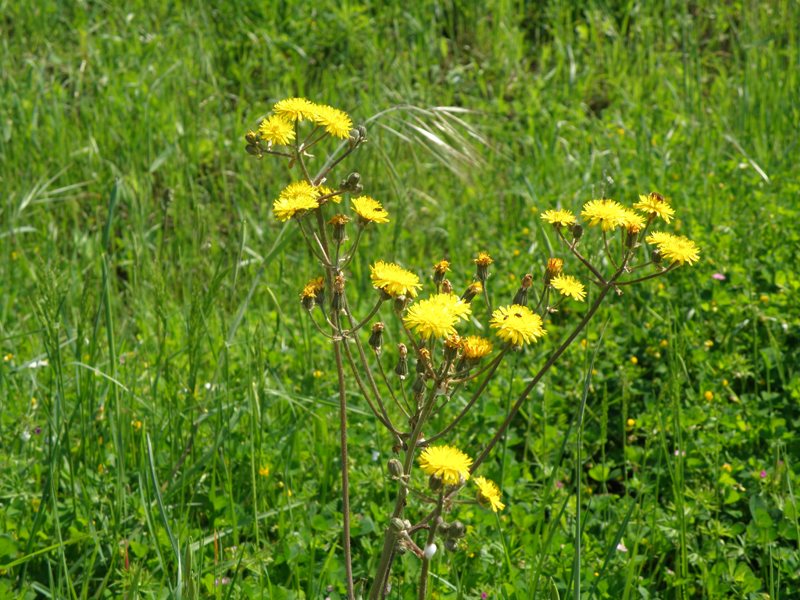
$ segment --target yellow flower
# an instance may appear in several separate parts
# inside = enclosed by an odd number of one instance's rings
[[[638,365],[639,359],[638,361],[638,357],[634,355],[635,356],[631,356],[629,360],[630,360],[631,364],[636,365]]]
[[[501,494],[497,485],[493,482],[481,476],[473,478],[475,479],[473,480],[478,487],[478,502],[483,505],[488,504],[494,513],[505,508],[505,505],[500,501]]]
[[[379,202],[368,196],[361,196],[352,199],[352,206],[354,210],[364,222],[385,223],[389,222],[388,214]]]
[[[621,225],[636,233],[645,227],[646,224],[644,218],[632,210],[623,207]]]
[[[712,391],[708,390],[704,392],[704,397],[706,401],[713,401],[714,397],[714,395]]]
[[[450,262],[446,260],[442,260],[434,264],[434,273],[437,275],[443,276],[446,272],[450,270]]]
[[[270,472],[270,466],[266,465],[259,468],[259,475],[265,478],[269,476]]]
[[[300,295],[301,299],[316,299],[321,291],[323,291],[325,285],[323,277],[319,277],[309,281],[304,287]]]
[[[590,225],[600,225],[603,231],[608,231],[624,224],[626,217],[625,208],[617,202],[609,199],[601,199],[587,202],[584,206],[581,215],[588,220]]]
[[[481,267],[487,267],[493,263],[494,261],[488,253],[484,251],[480,251],[478,255],[473,262],[477,265]]]
[[[584,301],[586,294],[585,288],[582,283],[572,276],[562,274],[555,277],[550,281],[550,285],[563,295],[571,297],[578,301]]]
[[[370,267],[371,273],[371,279],[375,288],[381,290],[392,297],[403,296],[415,297],[417,293],[417,289],[421,289],[422,285],[416,275],[394,263],[390,263],[382,261],[378,261]]]
[[[425,474],[439,478],[445,485],[458,485],[463,480],[469,480],[469,468],[472,463],[472,459],[456,448],[444,445],[425,448],[419,458],[419,464]]]
[[[342,139],[348,139],[350,132],[353,128],[353,124],[349,116],[344,111],[325,105],[317,105],[312,117],[315,123],[325,128],[326,132],[335,137]]]
[[[541,214],[541,218],[547,222],[556,226],[568,226],[576,223],[576,217],[571,211],[562,209],[550,209]]]
[[[636,424],[636,423],[635,419],[631,418],[628,418],[626,422],[627,427],[629,428],[633,428]]]
[[[647,237],[646,241],[651,244],[656,245],[663,258],[673,263],[678,263],[682,265],[686,263],[691,264],[699,260],[699,249],[694,242],[685,237],[661,232],[654,232]]]
[[[633,205],[635,209],[642,211],[651,217],[660,217],[668,224],[674,215],[674,210],[662,195],[654,192],[646,196],[640,194],[639,201]]]
[[[312,120],[317,111],[318,106],[312,102],[304,98],[287,98],[276,103],[273,108],[274,112],[279,116],[290,121],[301,121],[305,119]]]
[[[422,337],[426,339],[433,337],[438,338],[443,338],[456,333],[455,326],[459,319],[466,319],[471,312],[469,304],[461,300],[455,294],[440,293],[426,299],[418,301],[411,306],[403,320],[406,326],[414,330]]]
[[[729,463],[725,463],[721,466],[722,470],[723,470],[729,473],[732,472],[732,467]]]
[[[291,218],[304,211],[316,209],[318,206],[317,198],[318,194],[318,190],[308,183],[303,181],[288,184],[288,186],[280,193],[278,199],[273,202],[273,211],[277,219],[281,221],[286,221]]]
[[[497,336],[504,340],[518,346],[536,341],[546,333],[542,326],[542,319],[528,308],[520,305],[509,305],[511,306],[500,307],[494,311],[489,325],[497,330]]]
[[[493,348],[492,343],[487,339],[473,335],[462,338],[462,349],[463,357],[468,360],[475,361],[479,360],[489,354]]]
[[[260,137],[271,144],[282,145],[287,145],[295,139],[295,133],[293,125],[282,117],[278,115],[272,115],[265,119],[261,122],[258,132]]]

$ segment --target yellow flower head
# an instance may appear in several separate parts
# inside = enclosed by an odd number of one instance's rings
[[[497,331],[497,335],[503,340],[519,346],[536,341],[546,333],[542,326],[542,319],[525,306],[517,305],[500,307],[494,311],[489,325]]]
[[[276,103],[273,108],[275,114],[289,121],[301,121],[305,119],[311,120],[315,114],[318,107],[312,102],[304,98],[287,98]]]
[[[549,258],[547,262],[546,270],[548,274],[552,277],[559,275],[561,273],[563,266],[563,260],[559,258]]]
[[[450,262],[446,260],[442,260],[434,264],[434,272],[435,274],[443,276],[446,272],[450,270]]]
[[[319,277],[309,281],[304,287],[300,295],[301,299],[316,299],[320,292],[324,290],[325,285],[323,277]]]
[[[630,230],[637,232],[644,228],[646,224],[644,218],[632,210],[623,207],[622,218],[620,225]]]
[[[491,257],[487,252],[481,251],[474,260],[473,262],[480,267],[487,267],[495,261]]]
[[[469,468],[472,463],[472,459],[456,448],[447,445],[427,447],[423,450],[419,458],[419,464],[425,474],[439,478],[445,485],[458,485],[464,480],[468,480],[470,476]]]
[[[601,199],[587,202],[584,206],[581,215],[588,220],[590,225],[600,225],[603,231],[607,231],[612,230],[621,225],[623,225],[626,219],[625,208],[617,202],[609,199]]]
[[[662,232],[654,232],[647,237],[646,241],[651,244],[656,245],[663,258],[672,263],[678,263],[682,265],[686,263],[691,265],[699,260],[699,249],[694,242],[685,237]]]
[[[651,217],[660,217],[668,224],[674,215],[674,210],[663,196],[655,192],[646,195],[639,195],[639,201],[633,205],[635,209],[642,211]]]
[[[344,111],[325,105],[317,105],[312,118],[316,124],[324,127],[327,133],[335,137],[342,139],[348,139],[350,132],[353,128],[353,124],[349,116]]]
[[[389,222],[388,214],[379,202],[370,197],[365,195],[352,199],[352,205],[353,209],[359,216],[363,222],[384,223]]]
[[[585,288],[582,283],[572,276],[562,274],[553,278],[550,282],[551,286],[563,295],[571,297],[578,301],[584,301],[586,294]]]
[[[324,185],[320,185],[315,188],[316,190],[318,202],[320,204],[330,201],[337,203],[341,203],[342,197],[340,194],[334,195],[334,190]],[[329,196],[323,200],[320,200],[326,196]]]
[[[556,226],[568,226],[576,223],[576,217],[571,211],[562,209],[550,209],[541,214],[541,218],[547,222]]]
[[[318,194],[318,190],[308,183],[303,181],[288,184],[288,186],[280,193],[278,199],[273,202],[273,211],[277,219],[281,221],[285,221],[304,211],[316,209],[318,206],[317,198]]]
[[[281,145],[287,145],[295,139],[295,131],[293,125],[288,121],[279,115],[272,115],[262,121],[259,127],[258,132],[259,136],[270,144]]]
[[[485,506],[488,505],[494,513],[505,508],[505,506],[501,501],[501,494],[499,488],[494,482],[480,476],[473,479],[478,488],[478,493],[477,498],[479,503]]]
[[[432,337],[443,338],[456,333],[455,326],[459,319],[466,319],[471,312],[469,304],[461,300],[455,294],[449,293],[434,294],[429,298],[415,302],[409,309],[403,320],[406,325],[417,332],[421,337],[428,339]]]
[[[465,359],[473,361],[477,361],[491,353],[493,348],[492,344],[489,340],[478,336],[473,335],[462,338],[462,352]]]
[[[375,288],[380,290],[392,297],[402,296],[415,297],[418,289],[422,287],[418,277],[410,271],[404,269],[397,264],[382,261],[378,261],[370,267],[371,273],[371,279]]]

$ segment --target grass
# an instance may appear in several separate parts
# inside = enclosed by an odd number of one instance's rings
[[[243,135],[280,98],[297,93],[344,108],[359,122],[399,105],[368,124],[370,141],[355,160],[369,194],[382,199],[394,219],[382,235],[370,235],[350,277],[368,309],[367,261],[397,259],[424,275],[441,256],[451,257],[457,286],[469,280],[473,253],[487,248],[496,259],[492,288],[496,298],[512,295],[523,272],[540,273],[549,245],[537,213],[557,203],[572,209],[601,194],[628,201],[653,188],[673,198],[681,229],[702,247],[702,263],[615,299],[537,392],[487,469],[501,483],[507,507],[499,520],[466,504],[457,516],[471,527],[463,549],[432,562],[432,591],[439,598],[570,597],[577,579],[584,598],[790,598],[799,586],[800,539],[796,429],[800,394],[797,227],[800,94],[796,3],[494,2],[488,7],[453,1],[391,5],[342,3],[65,3],[44,0],[30,3],[0,2],[3,73],[0,83],[0,425],[0,592],[3,597],[210,597],[297,598],[341,595],[335,378],[329,354],[295,301],[312,265],[297,239],[270,216],[271,201],[288,178],[276,163],[246,156]],[[351,413],[355,578],[372,573],[392,491],[384,472],[391,444],[353,396]],[[454,440],[468,450],[500,421],[540,355],[533,351],[505,371]],[[597,349],[578,453],[574,423],[589,357]],[[411,591],[418,563],[406,556],[393,586],[400,598]],[[576,526],[581,533],[580,570],[573,575]]]

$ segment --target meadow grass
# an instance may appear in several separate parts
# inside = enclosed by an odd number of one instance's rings
[[[291,230],[272,219],[271,202],[288,178],[278,163],[247,156],[242,135],[281,98],[296,94],[343,108],[368,127],[369,142],[354,158],[368,193],[382,200],[393,220],[381,236],[370,232],[349,279],[369,307],[368,261],[397,259],[423,276],[444,255],[454,263],[454,284],[469,281],[474,253],[486,249],[497,259],[491,284],[495,297],[512,296],[523,273],[539,273],[550,246],[538,213],[556,204],[573,209],[595,196],[629,201],[654,189],[670,197],[680,216],[677,226],[702,247],[701,263],[614,299],[532,398],[487,467],[502,488],[507,507],[498,518],[469,504],[457,508],[469,531],[462,549],[432,562],[432,594],[441,598],[575,597],[620,598],[793,598],[800,587],[796,426],[800,417],[798,180],[800,77],[797,2],[496,2],[342,3],[336,2],[112,3],[0,0],[0,185],[0,597],[99,598],[103,597],[336,598],[345,590],[341,554],[336,382],[329,350],[307,321],[297,298],[313,264]],[[354,394],[350,402],[354,570],[359,583],[373,573],[393,489],[385,474],[391,444]],[[544,354],[542,350],[515,357],[453,440],[467,451],[498,424]],[[412,595],[418,561],[406,555],[392,580],[396,597]],[[555,328],[575,313],[566,310],[552,317]],[[575,421],[584,400],[583,427]]]

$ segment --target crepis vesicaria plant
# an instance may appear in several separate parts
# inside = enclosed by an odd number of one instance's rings
[[[578,216],[566,209],[545,210],[540,217],[551,225],[566,255],[584,272],[591,294],[577,277],[565,273],[562,257],[542,257],[542,273],[525,275],[512,301],[491,310],[488,286],[493,259],[486,251],[476,255],[472,282],[457,292],[447,277],[452,265],[445,259],[433,264],[429,293],[416,273],[395,263],[375,258],[370,267],[370,284],[376,290],[374,307],[360,320],[352,311],[348,293],[348,268],[366,231],[391,220],[381,203],[365,193],[359,173],[351,172],[336,182],[332,172],[366,142],[366,128],[354,126],[346,112],[301,98],[289,98],[276,103],[271,114],[246,135],[248,153],[260,158],[269,154],[285,161],[294,177],[273,202],[273,214],[281,222],[293,220],[322,274],[308,281],[299,297],[316,329],[331,342],[338,378],[344,556],[347,598],[354,598],[350,530],[346,386],[355,384],[366,406],[391,436],[396,457],[387,462],[387,476],[395,483],[395,503],[388,511],[383,545],[370,586],[369,598],[381,598],[389,591],[392,565],[399,554],[411,552],[421,560],[419,598],[425,598],[430,563],[441,544],[447,551],[457,551],[466,529],[463,523],[452,519],[455,497],[466,491],[486,510],[499,511],[505,507],[499,486],[476,472],[499,441],[536,384],[587,325],[608,293],[667,273],[698,260],[699,250],[691,240],[655,229],[662,223],[669,224],[675,213],[669,202],[658,193],[642,194],[630,209],[611,199],[589,200]],[[569,333],[563,336],[517,399],[508,414],[473,457],[451,444],[459,423],[480,398],[506,356],[546,338],[547,319],[564,302],[586,303],[587,308]],[[385,324],[378,319],[381,311],[394,318],[406,339],[391,353],[383,354]],[[495,340],[467,332],[474,315],[473,303],[485,301],[488,328]],[[316,174],[311,175],[312,149],[332,139],[340,141]],[[414,477],[415,464],[425,477]]]

